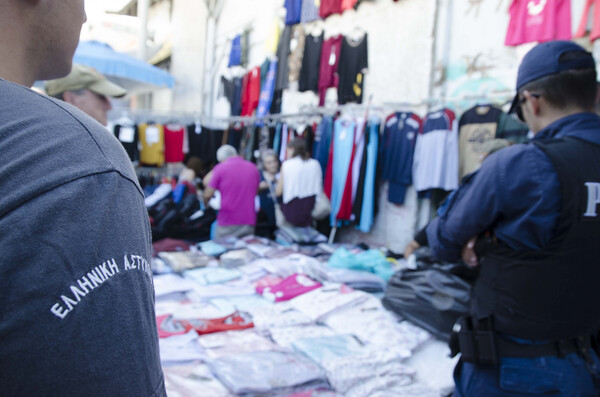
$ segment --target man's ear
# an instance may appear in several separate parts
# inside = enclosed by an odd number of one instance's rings
[[[532,95],[529,91],[525,90],[522,95],[527,99],[524,105],[529,106],[531,111],[533,115],[538,116],[540,115],[541,111],[541,97],[539,97]]]
[[[62,97],[63,101],[64,101],[71,104],[71,105],[75,105],[75,94],[70,91],[65,91],[64,93],[63,91]]]

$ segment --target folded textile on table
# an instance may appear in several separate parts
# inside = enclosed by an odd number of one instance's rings
[[[163,260],[176,272],[182,272],[188,270],[206,266],[214,259],[211,257],[201,252],[187,251],[182,252],[161,252],[157,255]]]
[[[161,252],[173,252],[188,251],[193,244],[187,241],[181,239],[165,238],[152,243],[152,248],[153,252],[157,254]]]
[[[321,385],[326,386],[326,377],[324,371],[314,362],[298,353],[292,352],[270,351],[261,351],[228,356],[207,361],[213,372],[222,383],[232,392],[236,394],[252,394],[279,395],[292,392],[295,388]]]
[[[315,244],[327,242],[327,237],[310,227],[297,227],[282,225],[275,231],[276,241],[286,244]]]
[[[265,307],[270,307],[274,305],[269,301],[258,295],[251,295],[247,296],[241,295],[243,296],[234,296],[218,298],[213,298],[209,300],[210,304],[223,312],[227,312],[232,313],[236,311],[249,312],[251,313],[255,310]]]
[[[153,275],[157,275],[173,273],[174,272],[172,268],[165,261],[158,257],[152,257],[150,261],[151,266],[153,274]]]
[[[297,273],[304,274],[320,282],[326,280],[326,264],[314,258],[301,254],[295,253],[285,257],[274,259],[263,259],[256,261],[268,272],[285,278]]]
[[[227,252],[221,255],[219,259],[221,266],[225,268],[236,268],[245,265],[249,263],[257,257],[248,249],[240,249]]]
[[[191,330],[191,326],[174,319],[173,315],[167,314],[156,316],[157,327],[159,338],[167,338],[169,337],[187,334]]]
[[[194,284],[189,280],[185,279],[178,275],[174,274],[165,274],[163,275],[156,275],[153,277],[154,283],[155,295],[157,299],[162,296],[169,295],[175,293],[185,293],[194,290]]]
[[[308,316],[294,308],[293,308],[289,302],[283,302],[261,307],[251,311],[255,327],[259,329],[269,329],[279,327],[287,327],[297,325],[307,325],[312,323],[312,321]]]
[[[217,332],[248,329],[254,327],[251,315],[244,312],[237,312],[237,311],[232,314],[223,318],[213,319],[201,319],[199,318],[195,319],[179,320],[183,326],[192,328],[200,335]]]
[[[327,268],[326,273],[329,281],[348,285],[349,287],[367,292],[379,292],[385,290],[386,283],[384,279],[377,275],[370,272],[338,268]]]
[[[224,385],[215,378],[207,364],[195,363],[185,365],[169,366],[163,367],[165,386],[169,393],[169,397],[182,397],[186,396],[205,397],[228,397],[232,395]]]
[[[241,272],[244,278],[251,282],[255,282],[267,276],[271,276],[260,264],[263,259],[258,259],[251,262],[236,269]]]
[[[261,294],[264,298],[272,302],[277,302],[286,301],[323,286],[319,283],[302,274],[295,274],[286,278],[276,285],[268,286],[260,286],[256,287],[257,293]]]
[[[194,302],[200,302],[204,300],[223,297],[246,296],[256,295],[254,286],[249,283],[245,280],[234,280],[229,282],[221,284],[214,284],[197,287],[194,291],[187,294],[187,297]]]
[[[267,253],[268,253],[274,249],[275,248],[271,245],[263,244],[248,244],[246,248],[254,254],[259,257],[266,257]]]
[[[221,318],[231,314],[236,311],[236,308],[231,305],[227,307],[221,307],[212,303],[212,301],[192,302],[187,299],[183,301],[160,301],[155,304],[155,311],[157,315],[171,314],[175,320],[179,320],[193,318]]]
[[[210,241],[205,241],[197,244],[198,248],[203,252],[208,255],[212,256],[217,257],[225,252],[226,252],[226,248],[212,240],[208,240]]]
[[[314,337],[306,337],[298,339],[292,342],[292,347],[296,350],[304,354],[321,365],[325,361],[336,357],[355,356],[361,353],[364,348],[354,336],[346,334],[337,335]]]
[[[373,345],[386,347],[395,351],[397,355],[406,358],[410,357],[413,350],[431,337],[428,332],[407,322],[398,323],[394,315],[384,308],[379,299],[369,295],[364,301],[357,304],[327,315],[320,321],[338,333],[351,333],[366,345]]]
[[[284,279],[276,275],[267,273],[267,275],[257,280],[253,283],[256,288],[263,287],[269,287],[274,286],[282,282]]]
[[[249,330],[219,332],[206,335],[201,335],[198,340],[200,345],[205,352],[207,357],[216,358],[244,353],[260,351],[268,351],[277,350],[280,348],[267,338],[258,334],[254,329],[247,329]]]
[[[292,348],[295,341],[306,338],[326,337],[335,336],[335,332],[326,326],[318,325],[305,325],[301,326],[275,327],[268,330],[272,340],[280,346],[288,348]]]
[[[290,301],[293,307],[309,316],[313,321],[317,322],[326,316],[336,311],[341,310],[349,306],[355,305],[367,299],[370,295],[360,291],[356,291],[342,284],[338,284],[332,283],[299,296]]]
[[[161,363],[164,365],[183,363],[193,361],[204,360],[206,357],[198,342],[198,336],[194,331],[190,331],[184,334],[159,339],[159,346],[161,359]]]
[[[375,350],[367,348],[356,350],[350,354],[325,356],[319,363],[326,371],[330,383],[335,390],[343,395],[370,396],[376,390],[385,390],[392,386],[405,386],[413,383],[416,374],[414,370],[400,363],[403,358],[399,356],[391,349],[382,348]]]
[[[328,260],[328,267],[356,270],[367,271],[376,274],[387,282],[393,274],[394,270],[390,262],[386,258],[380,250],[371,249],[357,253],[353,253],[342,247],[335,251]]]
[[[430,387],[420,383],[415,383],[408,385],[402,385],[394,384],[393,378],[389,384],[385,378],[381,380],[375,380],[364,385],[364,389],[370,389],[369,394],[365,394],[363,387],[357,387],[353,389],[346,394],[347,397],[362,397],[366,395],[370,397],[387,397],[391,396],[402,397],[438,397],[445,394],[441,394],[439,390],[435,390]]]
[[[183,272],[183,276],[188,279],[189,279],[202,286],[224,283],[233,280],[238,279],[243,275],[237,270],[218,267],[208,267],[204,268],[193,269]]]

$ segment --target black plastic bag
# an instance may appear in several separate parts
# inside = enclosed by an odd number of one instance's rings
[[[476,278],[476,274],[463,263],[457,264],[441,263],[428,263],[430,259],[424,256],[418,262],[418,268],[401,270],[395,273],[390,279],[382,302],[386,308],[426,330],[439,339],[447,341],[458,317],[469,314],[470,296],[472,281]]]

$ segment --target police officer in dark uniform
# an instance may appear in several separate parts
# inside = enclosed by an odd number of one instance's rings
[[[455,260],[462,258],[471,266],[481,269],[472,294],[471,316],[458,319],[450,346],[461,358],[455,370],[455,396],[510,396],[523,395],[598,396],[600,375],[597,340],[600,323],[600,256],[598,250],[600,235],[600,117],[594,113],[596,98],[596,71],[593,56],[575,43],[564,41],[555,41],[537,45],[524,58],[518,70],[517,91],[511,110],[526,122],[535,135],[531,142],[505,148],[489,156],[479,170],[465,178],[460,188],[451,195],[427,229],[429,245],[440,259]]]

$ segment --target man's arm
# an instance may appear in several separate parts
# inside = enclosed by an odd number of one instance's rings
[[[280,173],[280,176],[277,182],[276,189],[275,188],[276,196],[278,197],[282,196],[283,192],[283,175],[284,174]]]
[[[490,155],[482,164],[481,168],[469,177],[438,211],[439,217],[432,220],[426,231],[430,247],[438,258],[451,261],[459,260],[463,248],[471,238],[492,229],[496,237],[512,248],[518,250],[540,250],[552,239],[556,222],[560,213],[560,185],[553,164],[542,151],[532,145],[514,145]]]
[[[216,190],[217,189],[215,189],[211,187],[206,187],[203,193],[204,204],[207,205],[208,205],[208,203],[213,196]]]
[[[208,187],[212,179],[213,175],[214,169],[210,171],[209,171],[202,180],[203,185],[206,187]]]
[[[498,168],[492,162],[488,162],[486,167],[467,177],[457,191],[453,192],[438,211],[439,216],[431,221],[427,227],[427,239],[432,250],[439,259],[451,261],[461,260],[461,253],[463,248],[471,238],[489,229],[497,219],[500,206],[500,198],[496,191],[498,180]]]

